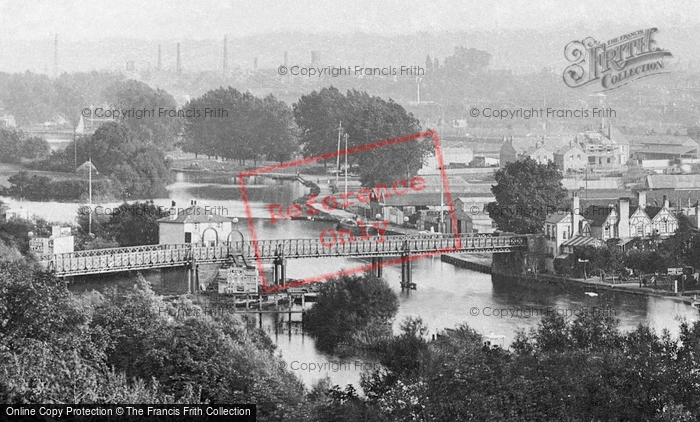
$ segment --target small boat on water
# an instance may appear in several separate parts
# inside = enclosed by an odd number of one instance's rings
[[[369,223],[357,219],[347,218],[343,218],[336,226],[336,231],[344,230],[348,230],[355,236],[376,236],[378,233],[376,228]]]

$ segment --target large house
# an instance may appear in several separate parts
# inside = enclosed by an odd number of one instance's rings
[[[588,164],[587,154],[583,150],[577,142],[570,141],[569,145],[562,147],[553,154],[553,160],[557,167],[563,171],[578,171],[585,170]]]
[[[583,132],[581,139],[576,139],[580,144],[587,155],[589,168],[606,170],[615,169],[621,169],[626,166],[629,158],[629,143],[619,131],[608,126],[607,130]]]
[[[617,207],[611,205],[607,206],[589,205],[584,212],[584,217],[591,221],[591,235],[602,240],[619,239],[624,243],[633,237],[648,237],[654,235],[665,237],[673,235],[678,227],[678,217],[671,211],[668,199],[664,198],[662,206],[648,206],[646,199],[646,192],[638,192],[637,206],[631,207],[629,198],[620,198]]]
[[[553,259],[562,258],[571,253],[575,247],[590,245],[600,246],[610,239],[619,239],[619,245],[623,247],[634,238],[647,238],[653,235],[668,237],[674,234],[679,225],[679,217],[672,212],[668,199],[664,197],[663,206],[648,206],[645,191],[638,193],[637,206],[630,206],[630,198],[619,198],[617,205],[591,205],[579,210],[579,198],[574,194],[570,210],[557,212],[548,216],[545,221],[544,234],[547,251],[545,263],[549,271],[553,270]]]
[[[579,198],[575,192],[574,194],[570,208],[566,210],[560,210],[548,216],[545,221],[544,233],[546,250],[545,265],[548,271],[554,271],[554,259],[565,257],[576,246],[590,245],[599,246],[601,242],[591,236],[591,228],[588,220],[581,215]]]
[[[589,131],[568,139],[557,137],[532,139],[528,138],[522,139],[505,138],[499,154],[501,168],[510,162],[530,158],[542,164],[552,161],[563,171],[591,169],[596,170],[612,170],[625,168],[629,158],[629,143],[617,129],[609,127],[604,131]]]

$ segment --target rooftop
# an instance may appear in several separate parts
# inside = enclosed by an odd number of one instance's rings
[[[194,205],[184,209],[177,207],[177,218],[172,218],[169,216],[158,219],[158,223],[174,223],[178,224],[193,223],[207,223],[211,222],[215,223],[222,222],[231,222],[232,220],[226,217],[213,213],[212,210],[196,205]]]
[[[650,189],[680,189],[695,190],[700,189],[700,174],[676,175],[665,175],[655,174],[647,176],[647,187]]]

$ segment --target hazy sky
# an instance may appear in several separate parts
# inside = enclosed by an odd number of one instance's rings
[[[226,34],[236,37],[274,31],[293,30],[315,32],[363,32],[389,34],[422,31],[462,31],[504,28],[549,28],[567,26],[597,26],[611,23],[622,24],[631,28],[653,26],[659,27],[700,25],[700,0],[588,0],[584,1],[536,0],[459,1],[409,0],[325,0],[255,0],[249,1],[227,0],[119,0],[115,1],[63,0],[0,0],[0,38],[7,40],[20,39],[45,39],[57,32],[64,41],[94,40],[117,37],[152,39],[207,39],[218,38]]]

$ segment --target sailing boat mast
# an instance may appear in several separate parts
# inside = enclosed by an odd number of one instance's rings
[[[339,124],[338,131],[337,156],[336,171],[336,189],[338,189],[340,165],[340,148],[342,132],[342,123],[340,120]]]

